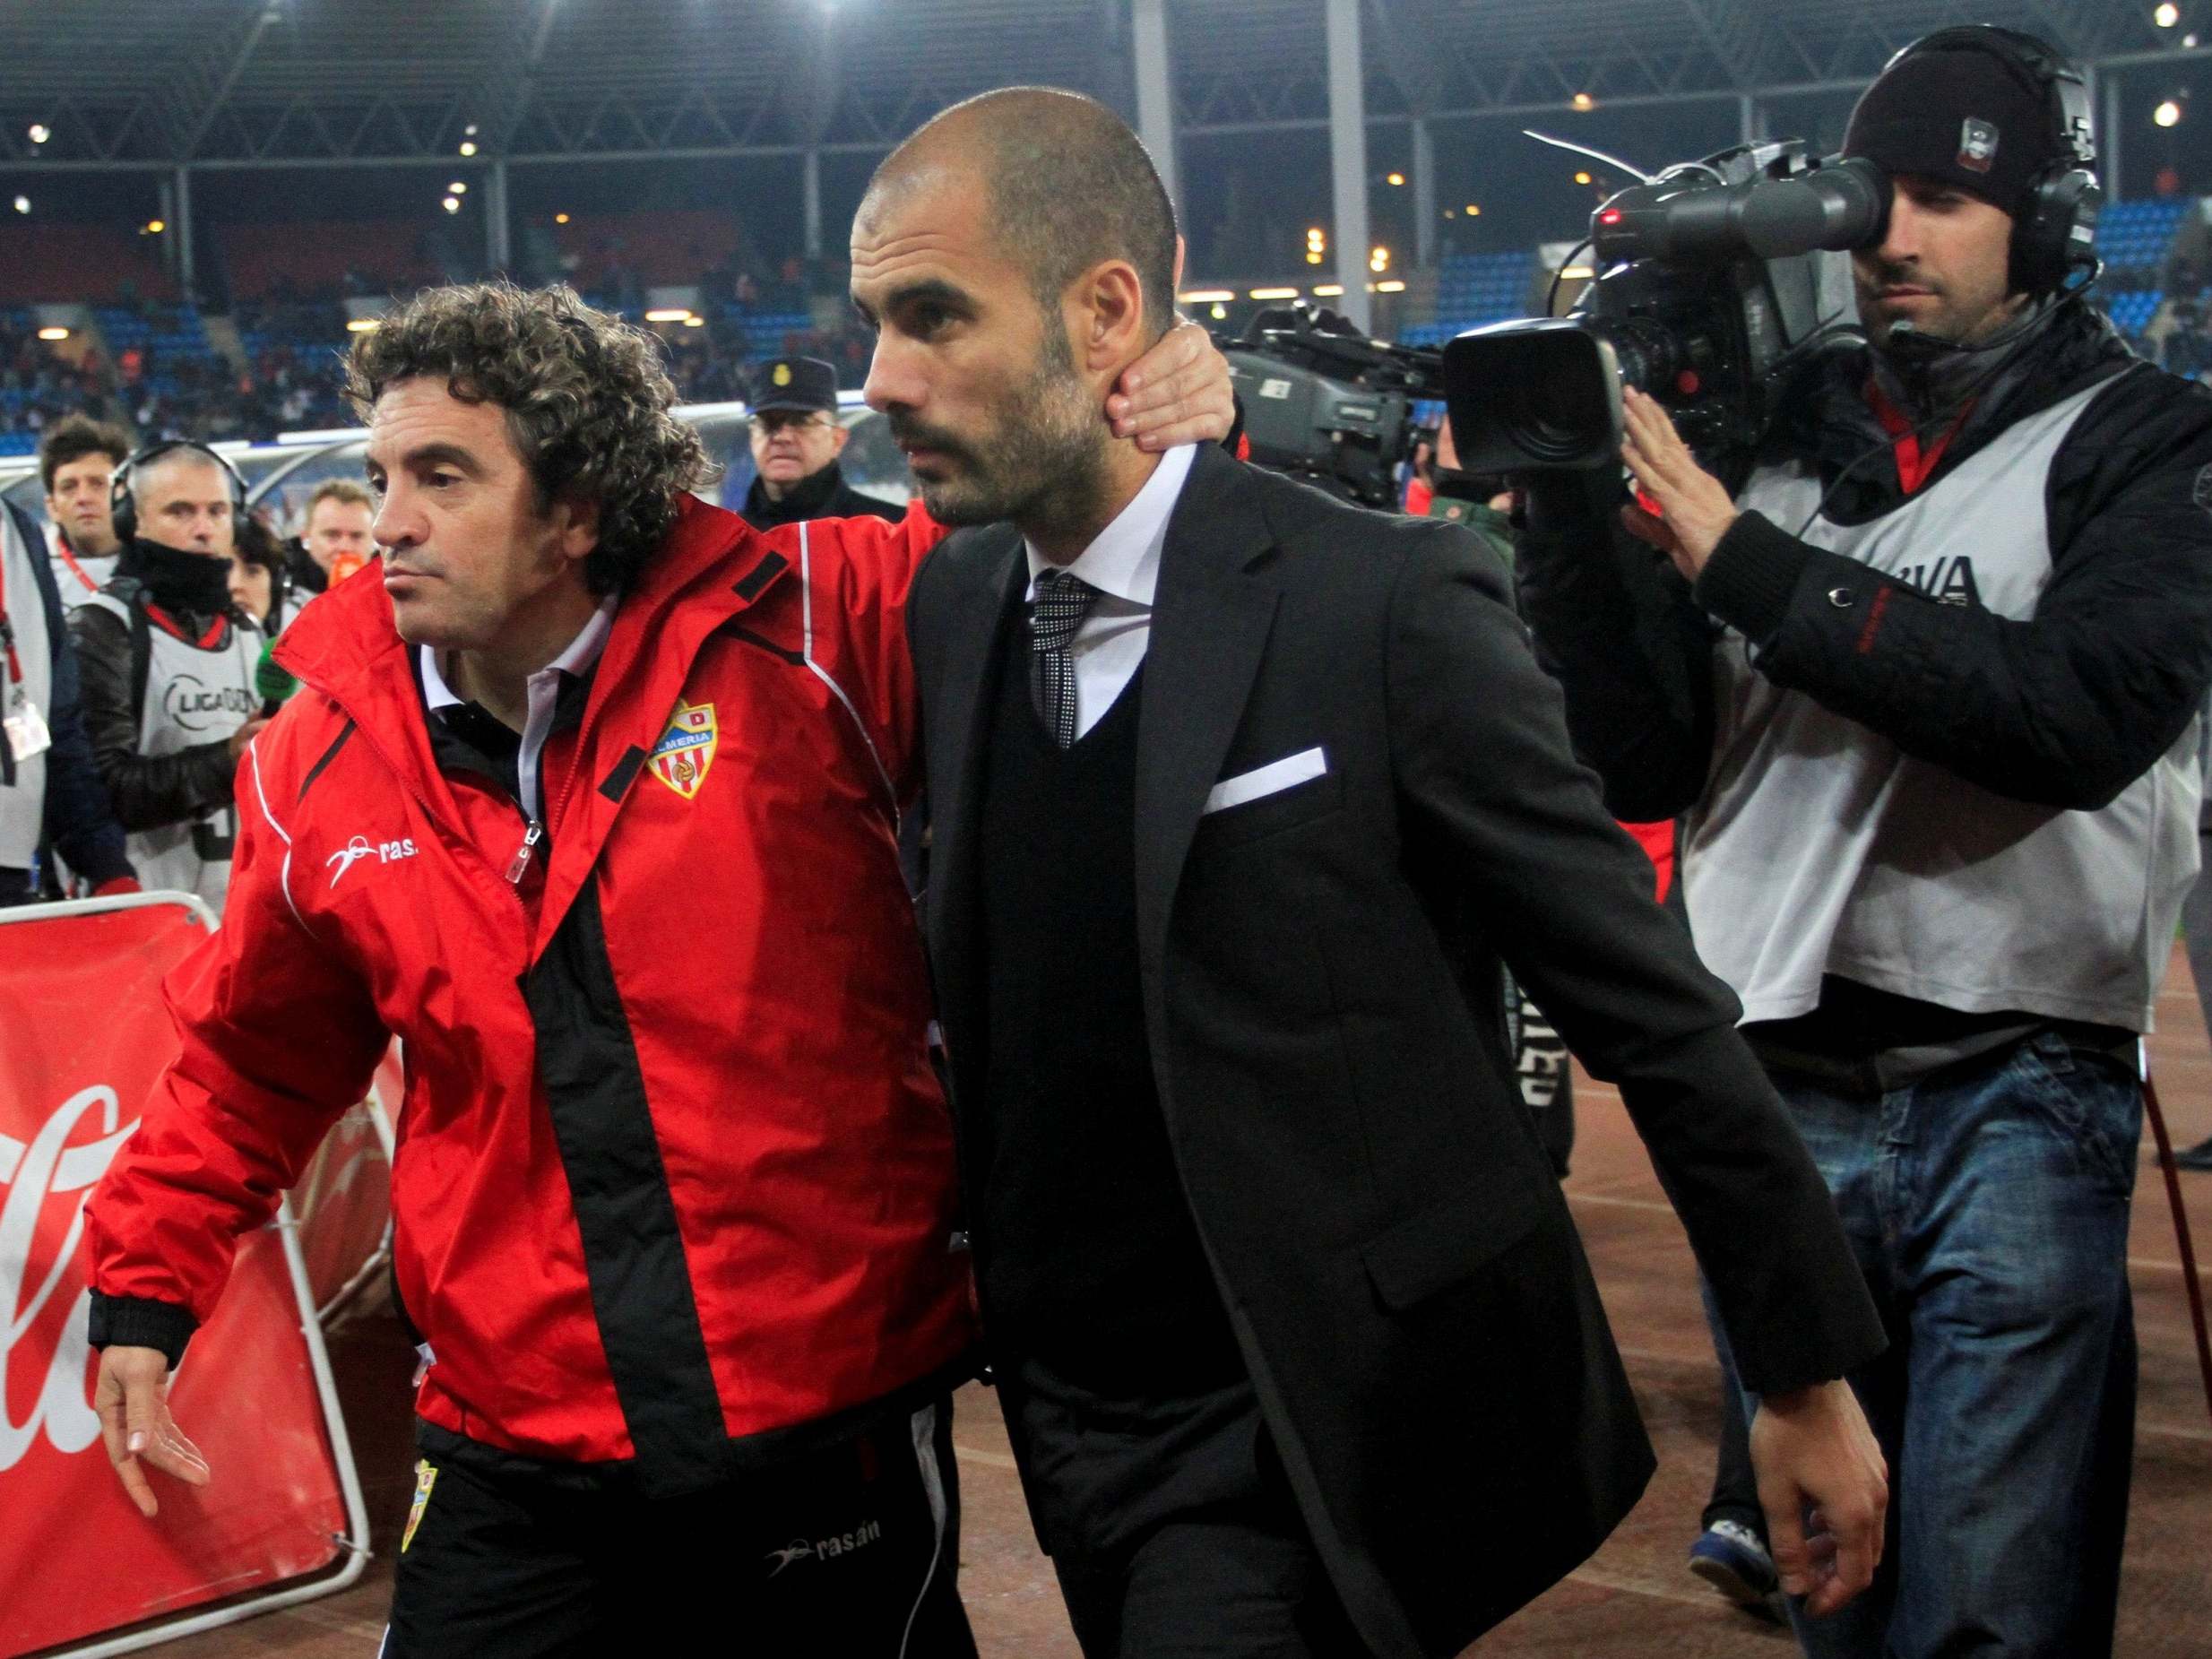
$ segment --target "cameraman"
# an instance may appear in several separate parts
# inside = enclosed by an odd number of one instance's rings
[[[1743,1000],[1746,1029],[1835,1194],[1893,1337],[1889,1351],[1853,1379],[1890,1461],[1903,1525],[1870,1594],[1800,1636],[1815,1655],[2109,1653],[2129,1481],[2136,1361],[2125,1252],[2142,1107],[2135,1060],[2196,863],[2196,716],[2212,670],[2212,394],[2139,361],[2066,280],[2081,260],[2068,234],[2094,218],[2086,116],[2069,121],[2056,56],[2028,38],[1978,28],[1940,31],[1901,53],[1859,101],[1844,149],[1883,166],[1895,186],[1884,240],[1853,255],[1859,312],[1872,350],[1819,363],[1736,496],[1698,466],[1655,402],[1629,392],[1623,455],[1644,500],[1620,515],[1641,546],[1611,532],[1610,479],[1554,473],[1534,480],[1521,568],[1528,617],[1567,689],[1571,730],[1624,818],[1686,814],[1682,875],[1698,950]]]

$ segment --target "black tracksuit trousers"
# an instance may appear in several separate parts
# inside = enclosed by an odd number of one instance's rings
[[[856,1439],[677,1499],[649,1499],[617,1482],[593,1482],[519,1469],[494,1471],[475,1460],[425,1456],[399,1561],[392,1617],[380,1659],[563,1659],[624,1653],[715,1652],[747,1659],[974,1659],[975,1648],[957,1593],[958,1499],[947,1399]]]

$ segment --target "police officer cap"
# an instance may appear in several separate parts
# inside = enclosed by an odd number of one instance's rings
[[[839,386],[832,363],[803,356],[774,359],[759,365],[752,376],[749,405],[753,412],[835,410]]]

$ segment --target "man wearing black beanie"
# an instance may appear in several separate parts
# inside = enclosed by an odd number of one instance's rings
[[[1981,28],[1943,30],[1901,53],[1859,103],[1844,148],[1888,173],[1892,206],[1879,243],[1852,255],[1865,347],[1819,359],[1785,394],[1749,481],[1733,492],[1701,468],[1655,402],[1629,390],[1623,455],[1641,503],[1619,509],[1617,475],[1535,479],[1519,569],[1527,616],[1565,685],[1571,731],[1622,819],[1684,818],[1681,876],[1699,953],[1743,1002],[1744,1028],[1836,1197],[1892,1343],[1854,1381],[1893,1471],[1892,1546],[1870,1593],[1827,1620],[1795,1620],[1814,1655],[2095,1655],[2111,1652],[2131,1451],[2136,1353],[2124,1257],[2142,1104],[2134,1063],[2197,863],[2197,716],[2212,674],[2212,392],[2142,363],[2082,296],[2098,198],[2081,78],[2037,41]]]

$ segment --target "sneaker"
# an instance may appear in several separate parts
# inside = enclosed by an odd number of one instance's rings
[[[1722,1519],[1707,1527],[1689,1548],[1689,1569],[1740,1607],[1760,1613],[1771,1613],[1779,1580],[1767,1545],[1753,1529],[1736,1521]]]

